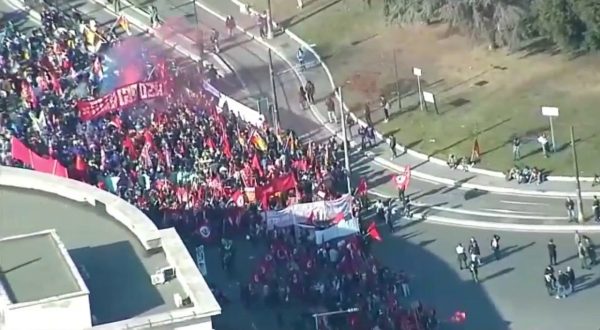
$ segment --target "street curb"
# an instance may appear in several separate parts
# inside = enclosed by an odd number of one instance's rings
[[[286,28],[282,28],[285,33],[303,47],[311,52],[320,63],[329,79],[333,90],[336,86],[331,72],[319,55],[309,44],[294,33]],[[403,152],[420,159],[438,165],[446,167],[447,166],[446,161],[410,149],[407,149],[397,146],[398,151]],[[498,178],[504,178],[505,174],[501,172],[477,168],[472,167],[470,171],[474,173],[481,174]],[[567,176],[548,176],[547,181],[566,182],[575,182],[575,178]],[[350,112],[348,107],[344,103],[344,109],[352,118],[354,120],[362,126],[367,126],[367,123],[357,117],[354,113]],[[240,8],[247,5],[238,0],[229,0]],[[580,181],[585,182],[593,182],[593,177],[580,177]],[[385,140],[384,136],[380,132],[376,131],[375,134],[378,139]],[[255,15],[259,13],[250,7],[249,6],[251,14]],[[200,7],[204,6],[198,3]]]
[[[600,232],[600,225],[541,225],[519,224],[512,224],[491,222],[474,220],[458,219],[454,219],[436,216],[429,216],[422,214],[415,214],[414,216],[418,219],[424,217],[423,221],[431,223],[456,227],[462,227],[475,229],[504,231],[521,232],[552,233],[572,233],[576,231],[583,232]]]
[[[505,188],[463,183],[455,180],[438,177],[417,171],[412,170],[411,174],[418,178],[430,181],[441,183],[448,186],[461,187],[467,189],[475,189],[502,194],[518,195],[522,196],[559,197],[576,196],[576,193],[557,191],[530,191],[512,188]],[[241,27],[237,26],[237,29],[241,31],[264,46],[270,49],[290,67],[303,85],[306,81],[303,76],[287,58],[283,53],[266,41]],[[285,33],[303,47],[311,52],[319,62],[330,82],[332,89],[336,87],[331,73],[328,67],[321,59],[317,52],[303,40],[292,32],[287,29],[282,29]],[[314,105],[310,105],[311,114],[330,132],[340,139],[344,139],[337,127],[332,128],[320,114]],[[388,161],[382,157],[376,156],[372,159],[380,164],[388,164],[385,166],[396,172],[400,173],[404,172],[404,167],[395,164]],[[438,161],[447,166],[445,162],[441,160],[429,157],[423,154],[406,149],[398,148],[401,153],[405,151],[410,154],[415,153],[415,156],[420,155],[419,158],[426,159],[434,163]],[[225,17],[202,3],[196,1],[196,5],[221,20],[225,22]],[[365,122],[356,117],[353,113],[349,112],[347,107],[344,103],[344,108],[354,120],[365,126]],[[597,194],[596,192],[583,192],[581,197],[591,197]],[[241,7],[246,5],[237,0],[229,0],[236,5]],[[354,148],[358,146],[354,141],[350,141],[350,147]],[[250,15],[256,15],[259,13],[250,8]],[[383,140],[383,136],[378,132],[376,132],[377,137]],[[499,173],[504,179],[504,173],[490,171],[488,172]],[[470,169],[470,172],[477,173],[476,169]]]

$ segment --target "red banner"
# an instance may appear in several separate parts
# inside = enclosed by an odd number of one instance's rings
[[[68,178],[67,169],[63,166],[55,159],[42,157],[34,152],[19,140],[14,137],[11,140],[11,153],[13,158],[19,160],[30,167],[37,171],[55,175],[62,177]]]
[[[92,120],[102,116],[108,113],[133,104],[139,101],[165,96],[164,81],[155,80],[157,81],[140,82],[120,87],[109,93],[97,99],[78,101],[77,106],[81,120]]]

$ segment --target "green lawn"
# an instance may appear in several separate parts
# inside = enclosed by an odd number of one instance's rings
[[[594,162],[600,148],[600,137],[597,133],[596,107],[600,102],[600,75],[597,70],[600,60],[595,54],[571,60],[562,55],[520,53],[509,55],[503,50],[489,51],[471,40],[450,31],[445,26],[388,26],[383,22],[381,6],[374,5],[372,9],[364,9],[361,0],[314,0],[301,10],[296,8],[296,0],[272,0],[274,17],[310,43],[314,43],[332,71],[337,83],[346,85],[346,99],[352,110],[362,109],[364,102],[374,102],[381,92],[391,97],[390,92],[396,88],[392,53],[396,50],[401,94],[407,95],[402,102],[405,109],[413,109],[417,106],[416,82],[410,71],[413,66],[421,67],[424,72],[423,89],[436,94],[441,116],[414,110],[396,114],[391,122],[378,124],[378,129],[385,133],[395,134],[399,140],[417,150],[443,158],[449,154],[470,155],[476,131],[483,155],[481,167],[504,170],[513,165],[510,142],[513,135],[520,135],[523,141],[522,154],[527,156],[519,164],[544,168],[556,175],[572,175],[571,151],[568,145],[570,124],[575,126],[582,174],[588,176],[600,170]],[[540,114],[541,105],[560,107],[560,116],[554,124],[558,152],[546,160],[538,151],[537,134],[549,131],[548,120]],[[267,0],[250,0],[254,8],[264,8]]]

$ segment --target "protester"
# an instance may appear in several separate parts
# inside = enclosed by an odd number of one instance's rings
[[[113,30],[104,33],[78,15],[76,20],[66,18],[56,11],[49,10],[42,13],[44,27],[27,38],[16,31],[7,31],[7,47],[1,48],[0,101],[7,106],[0,108],[0,165],[36,167],[16,151],[23,151],[66,169],[63,175],[82,181],[114,194],[143,211],[160,228],[175,227],[182,236],[207,244],[221,244],[222,268],[232,276],[235,272],[235,239],[243,237],[255,244],[267,243],[269,250],[249,284],[242,286],[242,299],[250,309],[257,299],[269,306],[295,304],[329,309],[358,308],[358,312],[326,320],[338,329],[363,329],[378,326],[382,329],[418,328],[429,329],[437,323],[435,311],[426,309],[420,304],[415,308],[402,308],[400,301],[411,294],[408,275],[381,266],[369,251],[370,239],[382,240],[373,222],[367,227],[361,218],[366,206],[355,198],[352,213],[363,227],[359,234],[319,245],[309,238],[308,230],[267,229],[261,211],[282,209],[294,204],[338,199],[346,181],[340,144],[333,138],[321,143],[303,143],[293,131],[276,131],[266,123],[246,123],[224,106],[220,109],[217,95],[199,85],[193,70],[181,70],[144,54],[143,82],[159,80],[166,92],[151,101],[130,102],[128,106],[84,118],[81,104],[90,104],[112,92],[102,90],[106,82],[116,78],[106,67],[108,62],[100,46],[120,43]],[[151,19],[154,26],[158,25],[158,15],[156,9]],[[356,193],[359,197],[366,194],[366,183]],[[391,221],[389,206],[384,213],[386,220]],[[72,30],[73,20],[84,27]],[[223,302],[227,298],[214,289]]]

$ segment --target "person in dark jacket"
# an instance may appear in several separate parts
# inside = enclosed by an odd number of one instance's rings
[[[560,270],[558,272],[558,279],[557,277],[558,285],[556,299],[560,299],[568,297],[567,296],[567,289],[569,284],[569,280],[568,275]]]
[[[568,289],[569,294],[573,293],[575,288],[575,274],[573,269],[569,266],[568,265],[566,272],[566,273],[568,277],[569,291]]]
[[[552,238],[551,238],[548,243],[547,246],[549,256],[550,264],[551,265],[557,265],[557,248]]]

